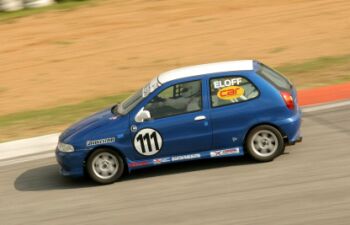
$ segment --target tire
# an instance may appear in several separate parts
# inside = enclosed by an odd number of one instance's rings
[[[91,179],[101,184],[108,184],[113,183],[119,180],[122,175],[124,171],[124,162],[121,156],[116,151],[106,148],[98,149],[93,152],[89,157],[87,161],[87,171]]]
[[[278,156],[284,152],[285,145],[282,134],[280,133],[278,129],[268,125],[261,125],[252,129],[249,133],[247,137],[245,145],[247,153],[255,160],[261,162],[267,162],[271,161]]]

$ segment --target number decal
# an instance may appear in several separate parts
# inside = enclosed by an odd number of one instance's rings
[[[145,153],[145,148],[143,139],[142,135],[138,135],[136,139],[139,143],[140,141],[142,153]]]
[[[155,148],[160,150],[160,148],[158,144],[157,133],[155,132],[154,131],[151,135],[151,137],[153,140],[155,144]]]
[[[134,142],[134,146],[138,153],[143,154],[141,155],[149,156],[153,155],[157,153],[161,150],[162,144],[162,138],[159,133],[155,130],[150,128],[144,128],[146,129],[142,129],[135,135]]]

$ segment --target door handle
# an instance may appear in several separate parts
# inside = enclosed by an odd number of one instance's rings
[[[205,120],[206,118],[206,116],[202,115],[198,116],[197,116],[193,119],[196,121]]]

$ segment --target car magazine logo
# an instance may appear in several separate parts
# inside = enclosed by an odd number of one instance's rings
[[[159,164],[171,162],[171,161],[170,157],[167,157],[163,158],[153,159],[153,164],[157,164],[155,165]]]
[[[86,143],[86,144],[88,147],[91,146],[99,145],[101,144],[114,143],[116,139],[114,138],[116,137],[112,137],[103,139],[95,140],[88,140]]]
[[[236,86],[229,86],[231,87],[226,87],[218,91],[217,96],[219,99],[226,100],[230,100],[235,99],[241,97],[244,93],[244,89],[242,87]]]
[[[232,149],[227,149],[223,150],[211,151],[210,154],[211,157],[217,157],[230,155],[234,155],[239,153],[239,148],[234,148]]]
[[[176,161],[190,160],[193,159],[199,158],[202,156],[198,153],[196,154],[191,154],[187,155],[175,156],[171,157],[171,161],[175,162]]]

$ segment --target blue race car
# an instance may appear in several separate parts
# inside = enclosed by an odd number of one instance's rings
[[[260,62],[251,60],[242,60],[199,65],[172,70],[161,74],[144,87],[119,104],[95,114],[73,125],[61,134],[56,151],[56,157],[61,169],[61,174],[69,176],[83,176],[86,172],[94,181],[105,184],[117,181],[126,170],[131,171],[135,169],[190,160],[209,158],[239,156],[247,154],[257,161],[264,162],[270,161],[284,152],[285,146],[300,142],[302,138],[300,134],[301,112],[297,102],[296,90],[288,79]]]

